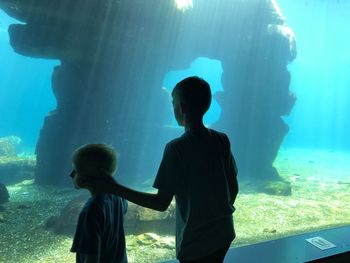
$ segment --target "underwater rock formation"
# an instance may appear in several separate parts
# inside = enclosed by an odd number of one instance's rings
[[[148,153],[158,151],[158,156],[162,155],[162,147],[171,135],[166,135],[162,138],[154,137],[155,133],[164,130],[163,126],[171,116],[171,104],[167,93],[161,89],[162,79],[167,69],[163,62],[168,60],[169,55],[158,54],[159,50],[153,45],[156,38],[159,45],[166,47],[172,44],[171,33],[164,30],[160,39],[160,31],[150,31],[143,25],[169,25],[173,23],[167,18],[178,12],[171,1],[154,1],[151,5],[146,1],[103,1],[97,0],[87,1],[44,1],[7,1],[1,0],[0,5],[9,15],[27,23],[23,25],[11,25],[9,29],[11,44],[18,53],[28,56],[60,59],[62,64],[54,69],[52,85],[57,101],[57,109],[49,114],[45,119],[36,150],[37,157],[36,182],[43,184],[71,184],[67,175],[71,167],[70,157],[73,150],[81,144],[100,141],[114,145],[120,154],[118,173],[130,178],[138,176],[147,172],[147,178],[157,165],[158,159]],[[153,12],[166,11],[161,17],[155,17]],[[145,140],[151,143],[144,147]],[[131,20],[136,23],[124,23]],[[139,162],[145,165],[138,166]],[[75,12],[78,6],[79,12]]]
[[[76,228],[80,211],[81,211],[85,203],[88,198],[86,195],[82,195],[70,201],[63,209],[58,216],[52,216],[46,220],[45,225],[46,228],[51,229],[54,233],[59,234],[61,234],[74,235]]]
[[[0,184],[0,205],[5,203],[9,200],[9,196],[10,197],[7,189],[5,185],[1,183]]]
[[[220,122],[215,125],[216,128],[227,131],[231,135],[232,141],[232,148],[237,160],[240,175],[262,180],[280,180],[277,170],[272,165],[277,155],[280,146],[289,129],[281,117],[289,114],[296,100],[295,96],[289,89],[290,80],[291,76],[286,67],[296,56],[295,39],[291,31],[284,25],[275,25],[267,24],[267,32],[258,35],[244,45],[240,46],[241,50],[235,53],[235,58],[230,66],[234,71],[223,72],[223,87],[245,87],[238,91],[234,89],[227,90],[217,95],[217,99],[222,107],[222,114]],[[287,182],[285,187],[290,188]],[[290,192],[289,188],[284,190]]]
[[[15,136],[8,136],[4,137],[1,137],[0,140],[0,157],[13,157],[17,156],[17,148],[20,144],[21,143],[21,139],[19,137]]]
[[[168,209],[164,212],[160,212],[139,206],[129,202],[128,211],[125,218],[124,226],[127,234],[131,234],[135,235],[149,232],[161,234],[166,235],[173,235],[175,230],[175,204],[171,203]]]
[[[120,166],[118,171],[123,181],[133,182],[146,179],[155,174],[165,142],[172,138],[174,131],[164,127],[172,121],[171,103],[168,95],[161,89],[163,78],[167,71],[186,67],[197,57],[204,56],[221,61],[224,69],[223,84],[225,91],[216,97],[222,108],[222,117],[213,127],[227,132],[231,138],[233,151],[237,159],[240,177],[263,180],[282,180],[272,165],[288,128],[281,116],[289,114],[296,98],[289,90],[290,75],[286,66],[296,57],[295,40],[293,34],[286,24],[274,1],[264,0],[249,0],[193,1],[193,8],[183,12],[176,9],[174,1],[158,0],[153,1],[131,0],[125,1],[109,0],[74,1],[66,0],[49,1],[41,0],[0,0],[0,8],[26,24],[10,25],[9,32],[12,46],[17,52],[26,56],[60,59],[61,65],[54,69],[52,84],[58,107],[46,117],[36,149],[37,157],[36,183],[69,184],[70,155],[74,148],[83,143],[102,141],[113,144],[120,154]]]
[[[24,180],[33,179],[34,175],[35,166],[36,162],[34,157],[0,157],[0,182],[7,184],[12,184],[24,181]]]
[[[127,240],[127,247],[134,247],[145,246],[150,248],[163,249],[167,249],[174,250],[175,244],[174,240],[167,240],[163,239],[158,235],[154,233],[150,232],[151,233],[146,233],[138,235],[133,239],[131,239]]]
[[[290,196],[292,193],[291,189],[292,188],[288,187],[288,183],[284,181],[266,181],[261,185],[257,185],[258,189],[262,189],[265,193],[272,195],[286,196]]]

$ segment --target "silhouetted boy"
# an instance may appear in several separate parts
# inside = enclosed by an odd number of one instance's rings
[[[209,108],[211,101],[211,93],[209,85],[205,80],[197,77],[190,77],[183,80],[176,85],[172,93],[174,114],[179,125],[185,127],[185,133],[180,137],[170,142],[166,145],[163,157],[153,186],[159,191],[155,194],[143,193],[124,187],[116,182],[110,186],[106,185],[111,191],[139,205],[162,211],[166,210],[174,195],[176,200],[176,254],[180,262],[186,262],[215,263],[222,262],[229,247],[235,236],[232,214],[235,210],[233,205],[238,191],[236,164],[230,149],[230,143],[228,137],[224,134],[205,127],[202,120],[205,113]]]
[[[103,144],[89,144],[81,147],[76,150],[73,155],[73,169],[70,175],[76,188],[84,188],[89,190],[91,196],[84,206],[79,216],[78,223],[71,250],[71,252],[76,252],[76,262],[87,263],[127,263],[127,258],[125,244],[125,237],[123,225],[123,216],[126,212],[127,208],[127,202],[118,196],[106,193],[96,188],[95,183],[96,181],[107,178],[112,178],[113,174],[116,169],[116,155],[113,149]]]

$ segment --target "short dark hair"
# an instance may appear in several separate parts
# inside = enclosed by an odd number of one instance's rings
[[[81,171],[87,171],[96,173],[102,176],[111,175],[115,172],[117,166],[116,153],[113,148],[105,144],[87,144],[80,147],[74,151],[72,159],[75,166],[78,172]]]
[[[212,95],[211,94],[210,85],[203,79],[199,77],[195,76],[191,76],[182,80],[182,81],[178,82],[173,90],[172,94],[173,96],[176,92],[178,95],[181,103],[185,104],[191,112],[199,114],[204,115],[209,108],[211,103],[211,99]]]

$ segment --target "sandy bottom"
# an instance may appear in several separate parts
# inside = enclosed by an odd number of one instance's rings
[[[292,196],[274,196],[252,191],[254,182],[240,182],[241,190],[235,205],[237,210],[234,215],[237,237],[232,246],[240,246],[307,232],[344,225],[350,225],[350,152],[296,149],[281,149],[274,165],[283,177],[290,181],[292,185]],[[81,191],[64,188],[42,187],[34,185],[32,179],[8,187],[11,197],[10,202],[4,205],[5,210],[0,213],[0,262],[12,263],[19,262],[51,262],[60,263],[75,262],[75,255],[69,251],[73,237],[62,235],[55,235],[43,227],[46,219],[53,215],[58,215],[61,209],[73,198],[81,194]],[[160,236],[147,244],[141,245],[137,241],[137,236],[128,235],[127,240],[127,247],[129,262],[134,263],[147,263],[158,262],[175,257],[174,236]]]

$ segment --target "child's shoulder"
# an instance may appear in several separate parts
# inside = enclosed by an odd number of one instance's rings
[[[120,197],[116,195],[105,193],[100,193],[98,194],[93,196],[88,199],[84,206],[82,210],[82,212],[89,213],[95,213],[98,211],[102,211],[106,208],[104,207],[115,206],[125,206],[125,200]]]
[[[213,129],[208,129],[208,130],[211,135],[218,136],[226,138],[228,138],[226,134],[223,132],[218,131]]]
[[[88,209],[92,209],[100,207],[107,203],[112,201],[114,198],[112,194],[103,193],[99,193],[99,194],[94,195],[89,198],[86,202],[84,208]]]
[[[207,129],[201,132],[186,132],[179,137],[176,138],[167,143],[166,148],[180,148],[185,147],[191,145],[199,139],[201,141],[211,141],[220,142],[226,145],[229,141],[228,137],[225,133],[217,131],[213,129]]]
[[[185,136],[186,137],[184,133],[183,135],[174,139],[173,139],[166,144],[170,146],[180,144],[184,142],[186,140]]]

